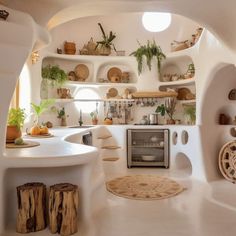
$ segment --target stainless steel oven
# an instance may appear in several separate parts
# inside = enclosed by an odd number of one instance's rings
[[[143,166],[150,167],[162,167],[169,168],[169,129],[127,129],[127,164],[128,168],[133,167]]]

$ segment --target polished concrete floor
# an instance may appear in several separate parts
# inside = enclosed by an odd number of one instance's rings
[[[228,182],[222,179],[211,183],[205,183],[195,180],[188,176],[187,171],[171,171],[164,169],[153,169],[133,168],[127,171],[130,174],[155,174],[167,176],[175,180],[188,189],[174,197],[162,200],[146,201],[125,199],[114,195],[108,192],[106,193],[108,199],[106,207],[96,215],[92,223],[87,229],[84,235],[89,236],[222,236],[220,235],[232,236],[236,236],[236,185]],[[110,164],[106,164],[106,178],[111,179],[115,177],[125,175],[112,170],[109,166]]]

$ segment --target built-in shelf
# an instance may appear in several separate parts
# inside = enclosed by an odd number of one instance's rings
[[[108,146],[103,146],[100,148],[105,149],[111,149],[111,150],[115,149],[119,149],[122,147],[114,145],[110,145]]]
[[[107,139],[112,137],[113,136],[109,134],[107,135],[98,136],[97,139]]]
[[[179,103],[183,105],[195,105],[196,104],[196,100],[195,99],[193,100],[178,100]]]
[[[115,99],[55,99],[55,103],[64,103],[79,102],[133,102],[136,100],[132,99],[117,99],[113,98]]]
[[[185,79],[174,81],[163,82],[159,82],[159,85],[162,86],[173,86],[186,85],[190,85],[195,83],[195,79],[193,78],[189,78],[191,79]]]
[[[101,159],[104,161],[116,161],[120,159],[119,157],[105,157]]]
[[[83,85],[96,86],[107,86],[111,87],[109,86],[118,87],[132,87],[136,86],[136,83],[111,83],[113,82],[109,83],[103,83],[87,81],[82,82],[78,81],[72,81],[68,80],[67,83],[68,84],[74,85],[78,85],[83,86]]]
[[[132,93],[132,97],[135,98],[157,98],[172,97],[176,97],[178,94],[177,93],[173,91],[172,93],[172,91],[168,92],[164,91],[157,91],[155,92],[138,92]]]

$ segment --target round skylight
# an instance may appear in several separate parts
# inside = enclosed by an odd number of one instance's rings
[[[169,13],[150,12],[149,12],[145,12],[143,15],[142,20],[143,25],[145,29],[151,32],[159,32],[163,31],[168,28],[171,22],[171,14]]]

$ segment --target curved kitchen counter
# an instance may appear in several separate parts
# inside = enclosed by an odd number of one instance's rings
[[[0,189],[2,194],[0,194],[0,207],[3,211],[0,211],[0,234],[8,235],[8,233],[14,231],[15,226],[11,223],[16,221],[17,204],[16,193],[16,187],[27,182],[42,182],[48,187],[57,183],[70,183],[78,185],[79,189],[79,220],[82,224],[90,221],[92,215],[103,207],[106,203],[104,174],[102,169],[102,165],[97,148],[81,144],[78,140],[89,131],[96,130],[96,127],[82,129],[70,128],[60,128],[50,129],[50,133],[54,136],[49,138],[36,138],[24,136],[25,141],[29,140],[39,142],[39,146],[27,148],[6,148],[1,158],[0,173]],[[76,141],[70,138],[75,136],[79,139]],[[47,230],[44,235],[48,235]]]
[[[39,138],[24,136],[24,140],[35,141],[41,144],[38,146],[27,148],[6,148],[6,149],[3,155],[3,162],[6,168],[15,167],[17,168],[22,167],[38,167],[69,166],[73,165],[84,164],[90,161],[90,159],[97,155],[97,149],[94,147],[81,144],[77,143],[73,143],[68,141],[68,137],[75,135],[82,135],[87,132],[88,128],[85,129],[81,128],[80,129],[72,128],[58,128],[54,129],[51,129],[50,132],[54,137],[43,138]],[[91,130],[96,128],[89,128]]]

